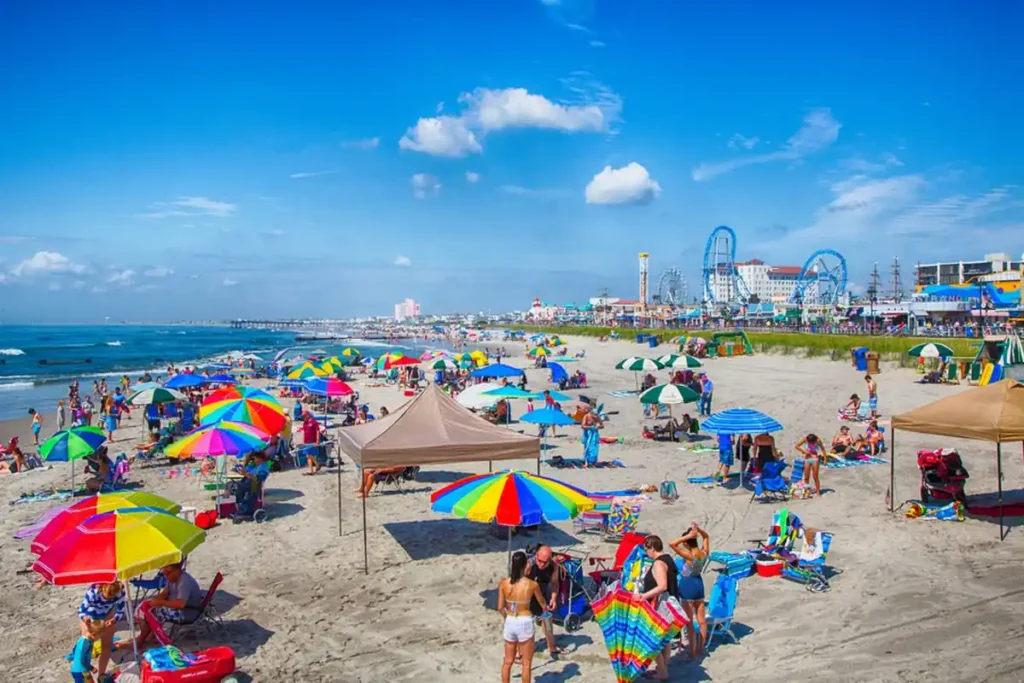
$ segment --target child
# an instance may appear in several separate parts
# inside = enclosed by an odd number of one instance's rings
[[[74,683],[94,683],[93,673],[95,669],[92,665],[93,645],[100,637],[105,625],[104,620],[92,619],[84,619],[90,637],[80,636],[77,640],[71,655],[71,667],[70,672]]]
[[[37,448],[40,444],[40,433],[43,420],[42,415],[33,408],[30,408],[28,412],[32,418],[31,430],[33,435],[34,444]]]
[[[728,479],[729,471],[734,464],[733,437],[729,434],[720,434],[718,438],[719,440],[719,464],[715,476],[716,479],[720,479],[723,486]]]
[[[58,431],[64,430],[66,422],[65,400],[59,399],[57,407],[57,425]]]

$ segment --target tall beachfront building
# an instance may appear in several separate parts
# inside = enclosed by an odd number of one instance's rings
[[[396,321],[402,321],[408,318],[416,318],[420,316],[420,305],[414,300],[410,298],[394,305],[394,317]]]
[[[745,286],[746,292],[741,284],[739,292],[734,291],[734,282],[724,273],[712,272],[710,279],[710,285],[717,301],[735,301],[744,295],[756,296],[759,301],[765,303],[784,303],[789,301],[800,278],[802,268],[798,266],[776,266],[770,265],[759,259],[753,259],[748,261],[735,263],[736,272]],[[812,296],[816,285],[812,283],[808,286],[805,296]]]

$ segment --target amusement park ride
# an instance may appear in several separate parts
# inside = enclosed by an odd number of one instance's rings
[[[735,263],[736,239],[734,231],[726,226],[719,226],[713,230],[706,244],[702,274],[704,304],[711,306],[740,305],[748,303],[751,298],[750,289],[739,272]],[[847,286],[847,269],[845,257],[832,249],[821,249],[812,253],[805,262],[787,303],[833,307],[838,306]]]

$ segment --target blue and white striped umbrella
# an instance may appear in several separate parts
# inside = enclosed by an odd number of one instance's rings
[[[756,410],[743,408],[733,408],[716,413],[706,419],[701,425],[701,429],[713,433],[734,435],[768,433],[782,430],[783,426],[774,419]]]

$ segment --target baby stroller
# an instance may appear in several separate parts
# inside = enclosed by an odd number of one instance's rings
[[[553,614],[553,620],[557,623],[561,623],[566,632],[572,632],[580,629],[585,618],[591,614],[591,601],[597,598],[588,586],[588,580],[583,571],[583,562],[587,557],[574,555],[567,551],[554,554],[553,559],[562,567],[566,580],[562,587],[562,591]]]
[[[970,475],[963,466],[960,456],[955,449],[938,449],[936,450],[918,450],[918,465],[921,472],[921,480],[920,495],[923,503],[928,503],[930,499],[952,499],[966,504],[965,483]]]

